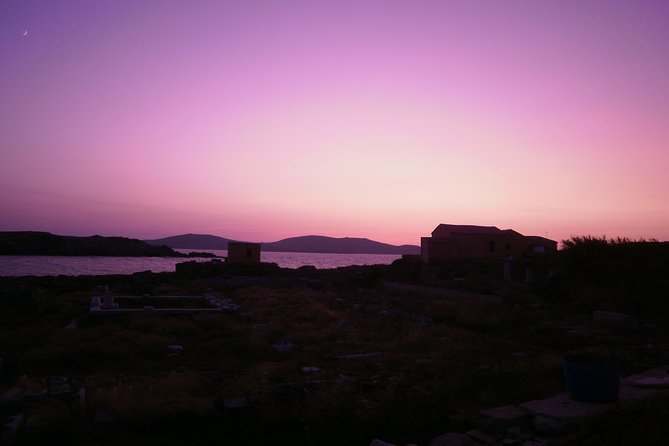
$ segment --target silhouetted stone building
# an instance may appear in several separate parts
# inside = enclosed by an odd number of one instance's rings
[[[439,224],[432,233],[432,237],[421,237],[421,257],[424,262],[432,262],[446,260],[470,258],[519,258],[557,250],[557,242],[543,237],[535,236],[525,236],[511,229],[502,230],[494,226],[456,225],[445,224]]]
[[[230,263],[255,264],[260,263],[261,245],[260,243],[241,242],[228,242],[228,252],[227,261]]]

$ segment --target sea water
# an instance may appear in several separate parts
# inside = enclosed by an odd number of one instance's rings
[[[130,274],[141,271],[164,272],[174,272],[176,263],[191,261],[209,261],[209,258],[135,257],[75,256],[0,256],[0,276],[24,276],[28,275],[43,276],[68,275],[95,275]],[[334,268],[353,265],[389,264],[402,256],[396,255],[374,254],[305,253],[263,252],[260,261],[276,263],[281,267],[288,268],[295,268],[305,265],[312,265],[320,269]],[[222,256],[227,256],[227,250],[208,250],[176,249],[180,252],[185,253],[194,251],[207,252]]]

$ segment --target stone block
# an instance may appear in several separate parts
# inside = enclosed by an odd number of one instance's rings
[[[293,343],[289,342],[280,342],[278,343],[272,344],[272,348],[273,347],[275,351],[282,353],[289,352],[293,349],[294,345]]]
[[[182,345],[177,344],[173,344],[168,346],[168,352],[174,354],[180,354],[182,353],[184,349]]]
[[[2,430],[2,434],[0,440],[2,440],[2,444],[8,445],[12,445],[17,444],[19,437],[19,432],[24,424],[25,420],[25,414],[21,413],[14,416],[10,416],[5,422]]]
[[[249,401],[247,397],[233,397],[229,398],[225,398],[223,401],[223,406],[225,410],[239,410],[247,408],[249,405]]]
[[[19,387],[12,387],[3,394],[0,398],[0,403],[5,402],[18,401],[21,396],[25,393],[25,391]]]
[[[477,422],[477,427],[484,432],[495,433],[500,433],[509,427],[515,425],[521,425],[529,423],[529,414],[524,410],[522,410],[515,406],[502,406],[480,412]]]
[[[506,437],[521,441],[529,439],[533,437],[533,432],[531,428],[526,425],[515,425],[506,429],[505,433]]]
[[[484,432],[480,430],[472,430],[465,433],[478,442],[484,444],[491,444],[499,440],[500,436],[495,434]]]
[[[569,430],[569,426],[563,422],[555,419],[542,416],[536,416],[533,421],[534,428],[537,433],[547,435],[559,435],[564,433]]]
[[[619,326],[631,326],[633,323],[633,319],[630,315],[621,313],[612,312],[606,311],[598,310],[593,312],[593,318],[598,321],[612,325]]]
[[[429,446],[478,446],[478,443],[468,436],[464,434],[458,433],[449,433],[432,438],[429,443]]]
[[[622,379],[621,384],[625,385],[626,384],[635,385],[638,380],[649,378],[653,378],[662,380],[666,380],[669,376],[669,370],[665,367],[650,369],[638,374],[632,375]]]
[[[616,403],[586,403],[573,401],[567,393],[563,393],[541,400],[535,400],[521,404],[521,408],[532,414],[543,416],[563,421],[572,421],[577,419],[581,419],[594,417],[611,410]]]
[[[395,446],[394,444],[386,442],[382,440],[378,439],[373,439],[369,446]]]
[[[95,426],[114,424],[117,420],[116,416],[114,412],[110,407],[104,406],[98,406],[95,412],[94,419]]]
[[[559,436],[536,436],[534,439],[544,446],[582,446],[581,440],[580,440],[578,434],[571,433]]]

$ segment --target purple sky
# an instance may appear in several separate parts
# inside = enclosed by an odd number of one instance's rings
[[[416,243],[439,223],[494,225],[558,239],[585,234],[669,239],[669,2],[605,1],[266,1],[0,1],[0,230],[40,230],[73,235],[120,235],[150,239],[189,231],[263,242],[304,234],[368,237],[391,243]]]

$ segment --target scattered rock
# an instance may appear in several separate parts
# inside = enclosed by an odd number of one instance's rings
[[[70,330],[74,330],[79,328],[77,319],[74,319],[67,325],[63,328]]]
[[[395,446],[394,444],[386,442],[382,440],[378,439],[373,439],[369,446]]]
[[[539,415],[534,418],[533,422],[534,428],[537,432],[537,433],[549,435],[556,435],[561,434],[567,431],[567,426],[562,422],[558,420],[551,418]]]
[[[477,372],[480,374],[486,374],[490,372],[491,370],[491,366],[486,364],[485,364],[477,367]]]
[[[606,311],[598,310],[593,312],[593,317],[595,320],[616,326],[629,326],[633,324],[633,319],[630,315],[621,313],[612,312]]]
[[[94,422],[97,425],[107,425],[116,422],[116,417],[114,413],[111,408],[104,406],[98,406],[95,411]]]
[[[502,432],[509,427],[515,425],[521,425],[527,423],[529,420],[529,413],[514,406],[503,406],[483,411],[479,414],[479,418],[477,424],[479,429],[483,431],[496,434]]]
[[[580,419],[594,417],[609,410],[612,404],[600,404],[577,402],[572,400],[567,393],[563,393],[541,400],[536,400],[523,403],[520,407],[535,415],[541,415],[546,417],[568,422]]]
[[[214,411],[216,406],[216,399],[213,397],[203,397],[199,398],[195,398],[198,403],[201,409],[206,410],[204,411],[210,412]]]
[[[313,265],[303,265],[297,268],[298,273],[299,272],[303,272],[301,273],[308,272],[314,272],[318,269]]]
[[[70,392],[71,388],[69,380],[67,377],[51,377],[46,379],[46,389],[49,394],[61,394]]]
[[[14,416],[10,416],[5,422],[2,431],[2,435],[0,438],[2,440],[2,444],[11,445],[16,444],[19,436],[19,430],[23,427],[25,420],[25,416],[24,412]]]
[[[457,433],[449,433],[432,438],[429,443],[429,446],[476,446],[479,444],[465,434]]]
[[[0,404],[7,402],[13,402],[18,401],[18,399],[26,392],[19,387],[12,387],[4,393],[0,399]]]
[[[79,406],[83,416],[84,415],[85,415],[87,408],[86,391],[85,387],[81,387],[77,393],[76,395],[78,398]]]
[[[488,433],[478,430],[472,430],[465,433],[475,440],[480,443],[487,444],[491,444],[498,441],[499,437],[500,436]]]
[[[421,326],[427,326],[429,323],[429,318],[424,314],[420,314],[415,317],[416,322]]]
[[[183,351],[183,346],[181,345],[175,344],[173,345],[169,345],[168,348],[168,352],[172,354],[176,354],[177,355],[182,353]]]
[[[367,358],[376,357],[381,355],[381,352],[370,352],[368,353],[347,354],[338,356],[335,358],[342,360],[359,359],[363,359]]]
[[[232,397],[230,398],[225,398],[223,401],[223,405],[224,409],[229,410],[237,410],[246,408],[249,404],[249,401],[247,397]]]
[[[665,376],[661,377],[642,377],[635,379],[630,382],[631,385],[639,387],[650,387],[665,388],[669,388],[669,376]]]
[[[569,333],[583,333],[587,332],[587,328],[583,326],[563,326],[562,329],[563,330]]]
[[[275,350],[276,351],[281,353],[288,352],[292,350],[294,346],[294,344],[290,342],[279,342],[281,343],[272,344],[272,346]]]
[[[515,425],[510,427],[506,431],[506,436],[520,441],[529,439],[533,437],[533,432],[528,426],[524,425]]]
[[[545,436],[537,435],[533,440],[537,442],[533,446],[537,445],[544,446],[565,446],[578,445],[582,444],[582,440],[577,433],[573,433],[560,436]],[[602,441],[594,443],[589,444],[602,444]]]
[[[353,321],[347,320],[341,320],[340,322],[339,320],[339,325],[344,328],[348,330],[355,330],[358,328],[357,327]]]

